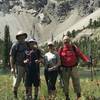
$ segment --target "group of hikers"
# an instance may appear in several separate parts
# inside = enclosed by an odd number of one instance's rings
[[[13,82],[13,93],[15,98],[18,98],[18,89],[22,79],[24,78],[24,83],[26,91],[25,100],[32,100],[32,85],[34,85],[34,100],[38,100],[40,81],[40,64],[41,62],[44,66],[44,74],[48,92],[48,99],[46,100],[49,100],[56,95],[56,84],[58,73],[60,76],[63,84],[63,88],[66,100],[70,100],[69,91],[69,81],[71,77],[72,79],[73,86],[77,97],[76,96],[76,100],[80,100],[81,96],[81,91],[79,75],[77,67],[78,63],[79,57],[83,59],[84,62],[89,63],[90,63],[90,61],[88,57],[84,55],[80,49],[75,45],[71,42],[71,38],[69,38],[66,34],[63,38],[63,44],[57,51],[53,42],[52,41],[48,42],[48,52],[47,52],[43,55],[41,54],[41,50],[39,49],[37,41],[34,39],[30,39],[27,41],[24,40],[27,38],[27,33],[20,31],[16,34],[16,38],[17,42],[12,45],[10,52],[10,59],[11,71],[13,74],[14,79]]]

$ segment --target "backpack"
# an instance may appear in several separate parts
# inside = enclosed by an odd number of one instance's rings
[[[61,60],[61,65],[65,67],[74,67],[78,65],[79,59],[78,55],[76,51],[76,46],[74,45],[72,45],[72,48],[69,48],[72,50],[64,52],[63,49],[63,47],[60,48],[60,52],[59,52]],[[66,54],[66,52],[67,52],[67,53]],[[62,55],[63,55],[63,56],[62,57]]]

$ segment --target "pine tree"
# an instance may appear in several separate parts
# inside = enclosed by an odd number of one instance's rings
[[[72,37],[72,35],[70,31],[68,31],[67,34],[69,37]]]
[[[93,20],[91,18],[89,21],[89,28],[91,28],[93,24]]]
[[[98,21],[94,20],[93,25],[94,28],[98,27],[97,26],[97,22]]]
[[[72,30],[72,34],[71,32],[73,39],[76,35],[76,31],[74,30]]]
[[[3,55],[4,59],[3,58],[3,63],[4,67],[7,67],[9,64],[9,54],[11,45],[10,36],[9,27],[10,26],[6,25],[4,31],[4,46],[3,50],[4,48],[3,53],[4,51]]]
[[[1,38],[0,41],[0,57],[1,61],[3,57],[3,48],[4,42]]]

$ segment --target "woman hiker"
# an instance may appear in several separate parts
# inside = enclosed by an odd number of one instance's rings
[[[55,48],[53,42],[48,42],[48,50],[49,50],[45,55],[44,57],[45,69],[44,73],[46,82],[47,85],[49,98],[47,99],[51,100],[51,98],[55,95],[56,89],[56,85],[55,87],[56,83],[56,82],[58,74],[58,68],[61,63],[60,62],[60,58],[58,54],[55,50]]]

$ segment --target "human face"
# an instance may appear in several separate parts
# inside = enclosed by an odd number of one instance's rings
[[[54,45],[50,44],[52,45],[48,45],[48,49],[51,51],[55,50],[54,49]]]
[[[34,49],[38,47],[37,44],[38,43],[32,42],[29,43],[30,49]]]
[[[65,44],[69,44],[71,42],[70,38],[66,38],[68,39],[64,39],[63,42]]]
[[[26,36],[24,35],[20,35],[18,38],[19,43],[20,42],[25,41]]]

